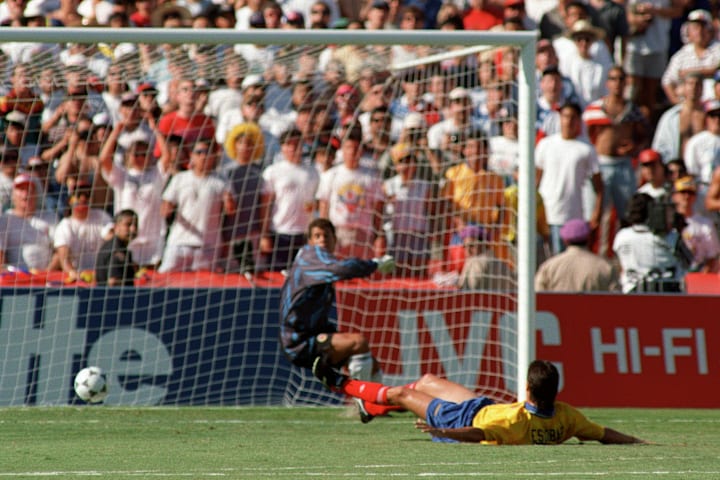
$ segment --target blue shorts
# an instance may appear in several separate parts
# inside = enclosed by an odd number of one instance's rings
[[[426,422],[429,426],[437,428],[459,428],[471,426],[473,419],[477,412],[486,406],[494,404],[496,401],[484,396],[480,396],[475,398],[458,403],[448,401],[437,398],[433,399],[428,406],[426,413]],[[444,438],[433,437],[432,440],[438,442],[455,443],[455,440]]]

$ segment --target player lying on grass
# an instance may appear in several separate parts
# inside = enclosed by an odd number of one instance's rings
[[[583,440],[594,440],[608,444],[644,443],[644,441],[590,421],[579,411],[566,403],[555,400],[559,382],[558,369],[549,361],[535,360],[529,365],[527,376],[527,401],[508,404],[495,404],[493,400],[475,393],[459,384],[427,374],[414,384],[398,387],[391,387],[376,383],[351,379],[318,363],[313,371],[328,388],[361,399],[361,419],[365,424],[377,415],[383,415],[394,410],[408,410],[420,417],[415,427],[432,436],[434,441],[453,442],[485,442],[501,444],[559,444],[573,437]]]
[[[281,291],[281,318],[280,339],[284,353],[293,364],[301,367],[312,368],[315,361],[336,369],[346,366],[350,377],[368,380],[381,378],[379,365],[370,352],[368,340],[361,333],[338,332],[336,324],[329,319],[329,312],[335,298],[334,281],[368,276],[377,270],[383,273],[389,273],[395,265],[391,256],[368,260],[355,258],[339,259],[333,255],[336,242],[335,228],[329,220],[320,218],[312,221],[308,228],[308,243],[300,250],[289,272]]]

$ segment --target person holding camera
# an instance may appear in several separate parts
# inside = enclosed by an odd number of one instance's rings
[[[619,230],[614,240],[613,248],[621,267],[620,281],[622,293],[663,292],[682,292],[682,281],[685,271],[682,244],[679,240],[673,242],[673,236],[667,234],[671,233],[674,214],[672,204],[662,199],[655,200],[647,193],[637,193],[630,199],[626,219],[629,225]]]

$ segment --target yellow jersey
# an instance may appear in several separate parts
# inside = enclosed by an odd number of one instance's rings
[[[473,419],[472,426],[483,430],[485,434],[485,443],[508,444],[559,444],[575,436],[584,440],[600,440],[604,435],[604,427],[587,419],[581,412],[568,404],[556,401],[553,416],[545,417],[531,413],[522,402],[507,404],[493,404],[480,409]]]

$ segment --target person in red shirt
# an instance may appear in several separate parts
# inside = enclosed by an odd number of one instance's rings
[[[180,79],[177,89],[176,100],[178,107],[177,109],[161,116],[157,128],[158,132],[166,138],[171,134],[182,137],[189,141],[192,141],[199,138],[214,138],[215,126],[212,118],[201,113],[197,108],[197,93],[195,83],[191,78]],[[159,157],[161,153],[159,143],[155,143],[154,156]]]
[[[469,8],[463,13],[463,25],[466,30],[489,30],[493,27],[502,24],[502,19],[494,15],[485,8],[485,0],[471,0]]]

